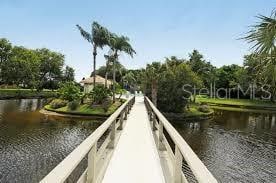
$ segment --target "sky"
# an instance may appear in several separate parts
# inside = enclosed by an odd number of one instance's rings
[[[128,36],[132,45],[137,53],[133,59],[126,55],[120,55],[120,62],[127,68],[136,69],[143,67],[148,63],[155,61],[163,61],[165,57],[176,56],[180,58],[188,58],[189,53],[196,49],[203,54],[205,59],[218,67],[224,65],[235,64],[242,65],[244,55],[250,52],[250,45],[239,39],[249,30],[249,26],[257,22],[256,15],[260,14],[269,16],[272,10],[276,8],[276,0],[179,0],[106,0],[48,0],[44,1],[32,0],[0,0],[0,38],[7,38],[11,43],[33,49],[46,47],[54,51],[58,51],[65,55],[65,63],[75,69],[76,79],[78,82],[83,77],[88,77],[92,70],[92,48],[90,44],[82,38],[75,25],[79,24],[88,31],[91,31],[91,22],[96,21],[107,28],[112,32],[122,35]],[[104,54],[108,53],[108,47],[98,51],[97,62],[97,68],[105,64]]]

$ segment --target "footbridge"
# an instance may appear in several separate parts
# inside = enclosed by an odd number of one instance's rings
[[[211,183],[216,183],[217,181],[211,173],[171,124],[159,111],[147,97],[131,97],[99,127],[46,176],[41,181],[41,183],[58,183],[67,182],[90,183],[173,183],[184,183],[188,182]]]

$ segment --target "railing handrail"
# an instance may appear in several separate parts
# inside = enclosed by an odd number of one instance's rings
[[[134,97],[131,97],[122,105],[101,125],[77,147],[60,163],[46,176],[39,182],[42,183],[50,183],[48,182],[55,183],[64,182],[73,171],[79,164],[88,153],[98,140],[105,132],[117,118],[124,110],[125,108],[130,102]]]
[[[179,149],[182,155],[189,166],[194,175],[198,181],[198,182],[203,183],[209,182],[216,183],[217,181],[212,174],[198,157],[191,148],[185,141],[183,138],[171,124],[164,116],[154,105],[148,98],[149,97],[145,97],[150,106],[150,107],[159,120],[159,122],[161,122],[175,144]]]

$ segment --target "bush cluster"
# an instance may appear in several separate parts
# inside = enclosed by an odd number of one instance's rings
[[[207,105],[200,105],[198,108],[199,111],[204,113],[208,113],[210,110],[209,106]]]
[[[52,109],[57,109],[63,107],[67,105],[67,102],[65,100],[59,99],[55,99],[51,101],[50,106]]]
[[[79,102],[77,101],[72,101],[68,103],[68,108],[71,110],[76,110],[78,108],[79,104]]]

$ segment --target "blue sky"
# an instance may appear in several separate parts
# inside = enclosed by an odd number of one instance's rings
[[[25,46],[29,48],[38,48],[45,47],[63,53],[66,57],[66,64],[74,68],[76,72],[76,80],[80,80],[83,77],[87,77],[91,71],[92,67],[92,61],[91,46],[80,35],[75,25],[79,24],[90,31],[91,21],[97,21],[101,24],[107,27],[110,31],[128,36],[131,40],[131,43],[137,52],[137,55],[132,59],[124,55],[120,59],[123,65],[128,68],[140,68],[153,61],[163,61],[164,57],[175,56],[187,58],[189,53],[194,49],[198,49],[204,56],[206,60],[217,66],[221,66],[225,64],[237,64],[241,65],[243,61],[243,55],[249,52],[249,45],[238,39],[248,30],[248,26],[256,22],[255,16],[259,14],[270,15],[271,11],[276,7],[276,0],[231,0],[226,1],[220,0],[155,0],[139,0],[135,1],[125,0],[70,0],[49,0],[45,1],[29,0],[0,0],[0,37],[4,37],[10,40],[13,44]],[[102,55],[109,50],[105,49],[103,51],[99,51],[97,67],[104,65],[105,61]]]

